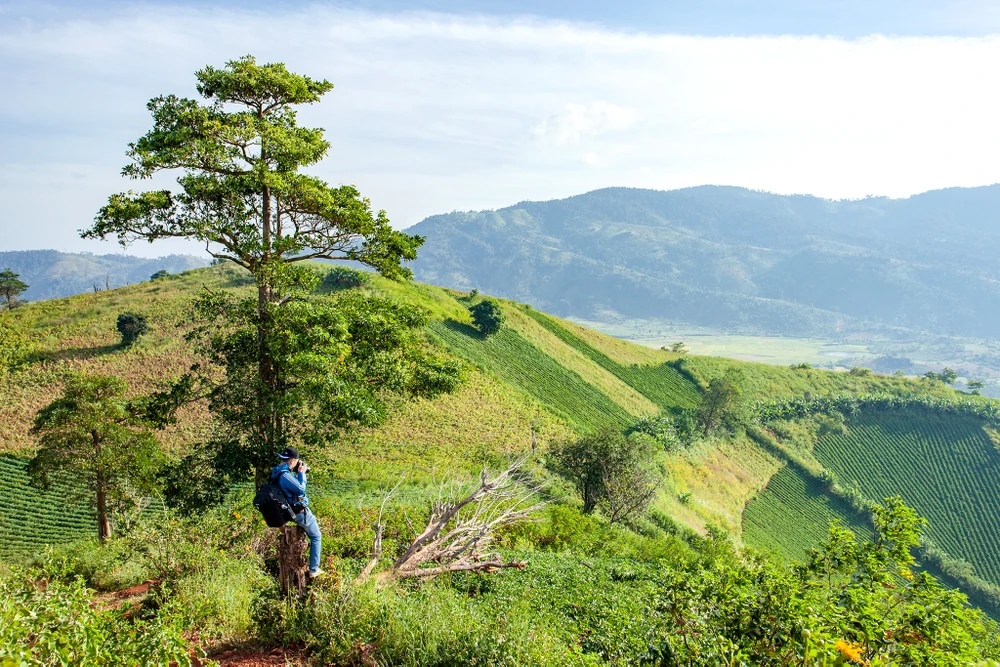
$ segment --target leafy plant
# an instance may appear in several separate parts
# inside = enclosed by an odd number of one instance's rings
[[[484,336],[490,336],[500,331],[505,321],[505,317],[501,308],[495,301],[486,298],[470,308],[473,322]]]
[[[121,336],[122,345],[126,347],[130,346],[135,343],[138,339],[148,331],[148,327],[147,318],[143,315],[131,312],[127,312],[119,315],[117,319],[116,327]]]

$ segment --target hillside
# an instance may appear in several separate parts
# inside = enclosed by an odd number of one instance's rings
[[[667,320],[721,329],[789,335],[833,337],[850,331],[903,328],[989,339],[1000,325],[1000,261],[988,250],[999,241],[1000,186],[934,191],[904,199],[872,198],[854,201],[832,201],[804,195],[784,196],[732,187],[701,186],[671,192],[610,187],[561,200],[520,203],[504,209],[433,216],[409,229],[428,238],[414,267],[418,280],[459,289],[473,289],[529,303],[554,314],[601,322],[618,317]]]
[[[29,289],[21,297],[31,301],[58,298],[93,291],[97,289],[115,288],[148,280],[152,274],[162,270],[175,273],[206,266],[209,260],[201,257],[175,254],[152,259],[119,254],[94,255],[87,253],[68,253],[51,250],[32,250],[28,251],[0,251],[0,270],[9,268],[20,275],[20,279],[29,285]]]
[[[142,529],[103,549],[79,541],[93,531],[93,514],[72,479],[61,479],[45,494],[24,484],[24,459],[35,447],[27,432],[34,413],[56,395],[67,374],[80,370],[122,376],[136,393],[151,391],[184,371],[196,358],[184,336],[190,300],[203,286],[216,290],[251,290],[244,273],[224,264],[113,290],[29,304],[6,316],[31,330],[38,348],[32,361],[0,379],[0,467],[19,481],[0,492],[0,558],[16,562],[37,555],[44,545],[66,545],[75,569],[99,590],[118,591],[149,580],[170,579],[175,602],[206,635],[284,644],[291,635],[325,661],[349,661],[358,639],[379,632],[378,652],[389,663],[440,664],[442,649],[505,632],[522,638],[508,647],[525,661],[570,664],[635,659],[649,649],[649,634],[674,627],[657,602],[691,576],[718,594],[715,568],[748,566],[726,545],[743,543],[795,559],[825,536],[825,522],[837,517],[862,534],[864,523],[843,500],[828,497],[820,483],[798,474],[794,457],[836,469],[814,419],[769,425],[774,441],[723,431],[659,458],[666,475],[648,519],[628,529],[609,526],[602,518],[579,514],[572,488],[541,466],[532,473],[545,480],[556,499],[534,523],[505,534],[499,544],[511,553],[531,555],[527,572],[486,579],[456,577],[413,594],[384,592],[346,602],[329,593],[359,570],[370,546],[373,517],[386,490],[402,478],[386,535],[393,546],[409,531],[427,503],[440,495],[442,477],[474,478],[483,463],[498,466],[536,442],[543,456],[558,441],[608,428],[622,430],[644,417],[696,407],[709,380],[736,369],[748,403],[853,394],[954,401],[963,397],[941,383],[874,375],[858,375],[676,354],[633,345],[511,301],[501,301],[508,326],[488,339],[470,325],[468,307],[481,297],[418,283],[394,283],[368,273],[361,289],[419,306],[430,316],[424,343],[467,363],[462,384],[453,394],[395,404],[387,421],[377,428],[353,428],[307,456],[316,471],[309,491],[324,530],[324,544],[337,578],[317,604],[351,605],[300,626],[286,625],[284,640],[268,634],[267,625],[294,621],[262,620],[253,601],[266,580],[268,533],[262,533],[243,488],[205,518],[167,515],[168,525],[158,525],[162,504],[144,512],[152,528],[133,517],[120,517]],[[972,429],[935,489],[985,502],[993,489],[991,480],[970,474],[961,482],[962,465],[977,466],[988,436],[977,439]],[[169,453],[179,456],[213,428],[205,404],[194,404],[160,437]],[[917,490],[922,472],[898,476],[870,493],[901,493],[932,520],[930,535],[943,518]],[[992,576],[993,558],[974,545],[992,540],[973,522],[956,522],[952,530],[966,533],[956,555],[974,560],[977,572]],[[148,315],[151,331],[129,350],[118,347],[114,319],[125,309]],[[830,451],[857,452],[868,432],[852,422]],[[472,618],[465,634],[451,625],[427,624],[428,614],[441,619]],[[970,422],[944,417],[949,428],[968,431]],[[394,615],[367,627],[376,607]],[[339,627],[350,642],[323,634]],[[756,592],[725,601],[759,599]],[[745,582],[756,581],[759,573],[740,575]],[[906,442],[924,447],[920,434]],[[937,540],[950,553],[955,543]]]

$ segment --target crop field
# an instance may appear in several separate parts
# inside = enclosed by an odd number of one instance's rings
[[[26,460],[3,455],[0,459],[0,479],[4,480],[0,488],[0,559],[7,559],[12,556],[40,552],[47,545],[53,546],[96,535],[97,522],[95,514],[87,500],[79,497],[78,488],[65,480],[55,480],[48,492],[30,486],[26,471]]]
[[[453,321],[430,323],[431,333],[468,361],[495,375],[501,380],[530,395],[574,426],[591,431],[610,426],[626,427],[634,423],[635,418],[599,390],[584,381],[579,375],[568,370],[540,351],[508,326],[493,336],[484,338],[474,327]]]
[[[946,417],[909,409],[869,413],[850,421],[847,435],[829,435],[820,439],[815,446],[815,457],[846,486],[858,485],[865,496],[877,500],[897,493],[929,522],[925,532],[952,556],[969,561],[978,575],[994,583],[1000,583],[1000,454],[978,418],[955,415]]]
[[[527,313],[535,320],[556,336],[594,362],[626,383],[661,408],[680,407],[692,407],[698,403],[698,392],[695,386],[674,367],[666,362],[658,365],[621,364],[591,346],[544,314],[532,310]]]
[[[747,504],[743,514],[743,535],[744,543],[759,550],[771,553],[790,561],[801,561],[808,550],[827,537],[830,521],[837,520],[861,539],[868,536],[871,528],[860,521],[856,513],[843,500],[825,494],[822,484],[804,475],[790,466],[785,466],[772,477],[764,490]]]

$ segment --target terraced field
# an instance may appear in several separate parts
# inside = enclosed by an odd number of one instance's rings
[[[898,494],[928,520],[927,534],[952,556],[970,561],[978,575],[1000,585],[1000,453],[983,428],[982,420],[972,417],[953,415],[948,417],[911,410],[895,410],[867,414],[850,421],[847,435],[829,435],[819,440],[815,448],[815,457],[847,487],[857,483],[865,496],[874,499]]]
[[[578,428],[591,431],[607,427],[625,428],[635,422],[635,418],[606,395],[540,351],[511,328],[505,328],[495,335],[485,338],[473,327],[450,320],[443,322],[431,322],[429,328],[434,336],[468,361],[495,375],[502,381],[528,394]]]
[[[646,365],[636,364],[628,365],[620,364],[601,352],[597,350],[546,315],[530,309],[527,314],[557,337],[609,372],[636,390],[655,404],[664,409],[672,407],[693,407],[700,399],[695,385],[683,375],[673,366],[667,363]]]
[[[825,494],[821,483],[805,476],[790,466],[786,466],[773,476],[764,490],[747,504],[743,516],[743,538],[746,545],[772,553],[790,561],[801,561],[808,550],[827,537],[830,522],[836,519],[862,539],[869,534],[870,527],[863,523],[844,501]]]
[[[50,490],[44,491],[31,487],[26,472],[26,460],[5,456],[0,458],[0,478],[3,482],[0,486],[0,559],[41,551],[45,545],[57,545],[96,535],[97,522],[95,513],[85,499],[74,499],[79,490],[66,480],[55,480]]]

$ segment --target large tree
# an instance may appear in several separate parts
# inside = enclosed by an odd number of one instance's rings
[[[40,448],[29,464],[29,474],[35,482],[47,487],[52,472],[68,471],[84,484],[90,493],[97,512],[99,540],[104,541],[110,534],[110,515],[113,510],[123,508],[138,494],[149,493],[155,485],[156,475],[162,461],[159,447],[152,430],[165,422],[149,415],[155,399],[129,400],[125,397],[128,386],[125,381],[115,377],[79,375],[70,379],[62,395],[38,412],[31,432],[39,437]]]
[[[330,149],[321,129],[298,127],[295,107],[316,102],[333,87],[330,83],[289,72],[283,63],[259,64],[248,55],[219,69],[209,66],[196,73],[201,101],[168,95],[155,98],[147,105],[153,117],[153,129],[130,146],[124,175],[134,179],[149,179],[159,172],[179,170],[178,189],[115,194],[100,211],[93,226],[81,234],[86,238],[116,237],[124,246],[137,240],[151,241],[174,237],[200,240],[214,257],[246,268],[257,282],[256,312],[249,320],[255,329],[254,376],[246,379],[256,414],[244,448],[254,452],[256,461],[270,460],[289,438],[285,418],[290,380],[280,352],[274,346],[281,308],[294,298],[295,289],[309,284],[309,275],[295,263],[317,258],[358,261],[395,280],[411,276],[401,262],[414,259],[423,239],[393,230],[384,211],[373,212],[369,202],[351,185],[334,187],[299,170],[320,161]]]
[[[28,285],[19,279],[19,274],[15,273],[9,268],[0,272],[0,304],[5,305],[8,310],[12,309],[17,305],[19,295],[28,289]]]

